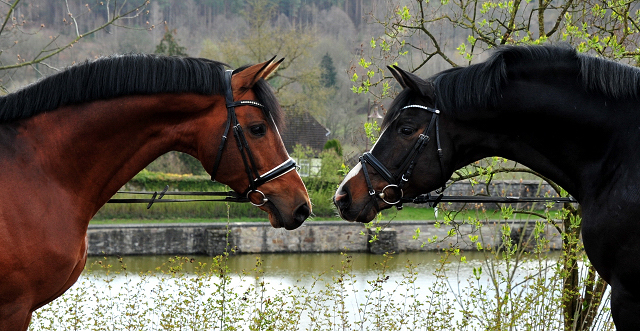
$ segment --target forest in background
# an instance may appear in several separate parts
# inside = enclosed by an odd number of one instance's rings
[[[114,16],[114,12],[134,11],[114,24],[83,38],[68,49],[39,63],[14,69],[0,71],[0,83],[4,93],[9,93],[76,63],[113,54],[140,53],[162,53],[215,59],[235,67],[267,60],[275,55],[286,58],[280,69],[270,80],[284,109],[288,112],[308,111],[331,132],[330,139],[336,138],[345,145],[347,152],[356,155],[366,144],[363,123],[367,121],[367,96],[353,94],[350,90],[352,83],[347,71],[359,54],[362,45],[374,33],[364,20],[365,15],[376,7],[376,1],[350,0],[163,0],[118,2],[99,0],[22,0],[15,6],[9,26],[0,37],[0,65],[5,66],[25,62],[73,40],[78,34],[98,28]],[[158,47],[168,33],[179,50],[159,52]],[[2,16],[6,16],[9,2],[0,7]]]
[[[367,114],[382,114],[397,90],[385,66],[396,63],[424,78],[456,65],[466,65],[484,60],[494,47],[504,44],[526,44],[546,42],[565,42],[597,55],[636,64],[640,62],[636,29],[639,24],[637,2],[588,0],[580,1],[512,1],[446,0],[434,2],[399,0],[205,0],[14,0],[0,3],[0,17],[10,18],[0,33],[0,90],[8,93],[75,63],[113,54],[140,53],[159,53],[209,58],[227,63],[233,67],[264,61],[275,55],[286,59],[270,81],[280,102],[288,113],[309,112],[331,132],[329,139],[337,139],[343,144],[345,160],[353,160],[372,144],[363,125],[372,123]],[[73,46],[45,60],[28,66],[29,61],[52,52],[69,43]],[[168,35],[176,47],[165,49],[159,46]],[[114,24],[100,28],[119,14],[123,16]],[[23,64],[20,68],[4,70],[8,66]]]
[[[236,1],[156,0],[124,16],[131,17],[90,35],[64,52],[39,63],[14,70],[0,70],[1,86],[11,91],[75,62],[114,53],[155,52],[169,34],[174,42],[174,53],[211,58],[236,66],[265,60],[276,54],[287,58],[282,68],[270,81],[288,112],[309,111],[345,145],[345,156],[356,155],[376,138],[374,134],[364,138],[368,104],[382,107],[395,93],[385,65],[397,63],[422,77],[453,66],[475,63],[484,60],[492,49],[501,45],[524,45],[548,43],[567,43],[580,51],[638,66],[640,62],[640,2],[627,0],[456,0],[426,1],[392,0],[353,1],[255,0]],[[514,302],[521,297],[514,292],[480,301],[481,306],[496,310],[477,316],[477,320],[488,320],[485,329],[502,330],[522,323],[522,312],[510,308],[517,307],[534,312],[532,322],[546,321],[535,313],[544,311],[563,318],[557,322],[567,330],[598,329],[597,314],[604,312],[602,320],[612,329],[608,308],[601,309],[601,303],[607,303],[607,285],[586,262],[580,241],[581,222],[578,209],[566,203],[562,214],[536,214],[540,219],[537,224],[557,224],[551,219],[562,219],[563,255],[551,269],[562,288],[532,292],[539,306],[534,306],[531,301]],[[15,63],[25,63],[57,44],[62,45],[87,31],[97,28],[114,16],[106,9],[115,7],[115,2],[106,0],[88,3],[75,0],[38,1],[14,0],[0,6],[20,3],[9,23],[10,29],[0,34],[0,67]],[[489,184],[501,170],[520,171],[501,158],[491,158],[487,164],[475,163],[456,173],[451,182],[466,180]],[[523,250],[509,244],[492,252],[508,265],[514,256],[518,267]],[[460,224],[479,227],[479,218],[454,221],[458,211],[445,216],[444,226],[452,226],[452,236]],[[521,284],[511,284],[512,277],[493,276],[493,284],[498,288],[526,288]],[[518,212],[509,207],[502,210],[505,220]],[[124,12],[140,4],[130,0],[119,11]],[[558,306],[549,306],[551,300],[537,293],[557,295],[554,299]],[[542,243],[536,250],[536,257],[546,259]],[[445,309],[455,314],[468,313],[466,300],[462,311]],[[559,186],[551,183],[558,194],[567,194]],[[526,286],[534,287],[548,283],[544,280]],[[335,81],[328,74],[334,67]],[[502,234],[511,233],[507,225]],[[312,201],[330,201],[316,198]]]

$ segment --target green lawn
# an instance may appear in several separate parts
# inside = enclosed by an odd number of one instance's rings
[[[197,223],[220,222],[269,222],[265,212],[264,217],[259,217],[251,218],[247,217],[235,218],[179,218],[157,219],[145,219],[139,218],[125,219],[121,218],[109,219],[95,219],[90,222],[95,225],[114,224],[144,224],[167,223]],[[433,208],[424,208],[406,207],[400,211],[393,209],[386,210],[382,212],[381,220],[436,220]],[[466,210],[459,213],[455,216],[455,220],[460,221],[466,220],[470,218],[484,220],[497,220],[502,219],[501,212],[491,210],[484,212],[473,210]],[[339,221],[341,220],[337,215],[334,217],[312,217],[309,221]],[[515,219],[535,219],[535,216],[523,214],[515,214],[510,218]],[[437,219],[443,221],[445,213],[440,209]],[[543,213],[541,210],[537,213]]]

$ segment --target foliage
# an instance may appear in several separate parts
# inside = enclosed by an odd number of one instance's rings
[[[445,0],[441,1],[388,1],[385,10],[371,12],[370,20],[373,24],[383,29],[383,34],[373,37],[362,50],[350,71],[354,93],[372,95],[376,100],[394,96],[390,75],[384,70],[387,65],[398,64],[416,73],[434,73],[444,69],[483,60],[490,49],[507,44],[536,44],[552,42],[566,42],[583,52],[589,52],[603,57],[640,65],[640,3],[631,1],[588,0],[584,1],[520,1]],[[563,237],[563,255],[555,270],[554,279],[558,279],[561,294],[557,299],[561,301],[563,330],[588,330],[594,328],[594,319],[602,302],[607,300],[607,285],[588,263],[581,273],[579,265],[586,259],[579,238],[581,222],[578,209],[568,203],[560,217],[564,224],[556,228]],[[473,184],[486,186],[485,194],[490,194],[489,184],[495,177],[508,173],[526,173],[542,178],[553,186],[558,195],[565,196],[566,192],[550,180],[526,168],[500,158],[490,158],[456,171],[451,182],[467,180]],[[482,326],[485,329],[506,329],[513,325],[499,317],[508,311],[513,313],[512,298],[508,274],[496,273],[492,278],[495,284],[506,282],[506,292],[503,298],[496,296],[495,305],[497,320]],[[519,248],[506,245],[491,252],[508,261],[514,258],[513,273],[518,270]],[[531,211],[504,208],[505,214],[528,213],[550,221],[549,215],[541,215]],[[453,210],[444,225],[453,227],[451,234],[455,236],[457,224],[453,220],[458,211]],[[370,139],[375,140],[371,127],[364,127]],[[437,242],[442,238],[429,238]]]
[[[188,56],[186,52],[186,47],[179,45],[177,40],[175,36],[178,30],[175,29],[171,30],[165,25],[165,32],[163,37],[160,41],[155,50],[155,54],[161,54],[171,56]]]
[[[339,157],[343,155],[342,148],[342,147],[339,140],[335,139],[330,139],[332,140],[328,140],[323,147],[324,150],[328,150],[333,149]]]
[[[466,253],[456,249],[448,249],[433,263],[434,269],[426,269],[408,259],[401,261],[392,253],[379,258],[343,253],[339,263],[328,266],[319,274],[300,275],[296,281],[283,284],[280,277],[265,271],[263,258],[257,257],[252,268],[234,268],[233,247],[228,247],[229,253],[211,258],[170,257],[154,269],[138,273],[129,270],[125,258],[102,258],[89,265],[78,286],[73,287],[57,300],[35,312],[29,330],[157,330],[416,330],[563,330],[562,305],[562,275],[557,272],[563,262],[556,255],[539,250],[523,251],[509,241],[507,222],[503,224],[505,244],[499,248],[487,248],[486,259],[466,259]],[[594,318],[594,329],[607,330],[615,329],[604,307]],[[356,273],[355,268],[365,258],[377,261],[367,273],[364,282]],[[536,224],[537,230],[533,232],[531,241],[536,248],[545,246],[538,236],[543,226]],[[461,268],[472,269],[472,273],[461,277],[458,273]],[[430,278],[425,287],[419,280]]]
[[[148,219],[163,220],[181,218],[199,218],[212,220],[226,217],[227,207],[225,203],[217,202],[190,202],[186,203],[156,203],[149,210],[146,203],[108,204],[102,207],[94,218],[99,220],[120,219]],[[226,186],[212,181],[207,175],[184,175],[153,172],[144,169],[124,186],[124,191],[136,191],[161,192],[167,184],[170,191],[189,191],[222,192],[231,190]],[[304,178],[313,207],[314,216],[325,217],[335,216],[335,209],[332,202],[332,198],[336,187],[343,175],[339,170],[342,164],[342,160],[332,149],[321,153],[322,165],[319,176]],[[235,203],[229,206],[234,218],[267,218],[265,213],[249,204]],[[143,198],[142,196],[129,194],[116,194],[115,198]],[[205,199],[201,196],[180,196],[181,199]],[[301,152],[293,153],[293,157],[299,157]],[[167,195],[166,198],[175,198]]]
[[[370,22],[384,29],[384,34],[372,38],[350,72],[354,82],[353,91],[357,93],[370,93],[378,99],[393,95],[388,78],[392,77],[384,71],[386,65],[398,64],[413,71],[434,73],[450,66],[457,66],[484,59],[488,50],[504,44],[538,44],[548,42],[567,42],[582,52],[590,52],[608,58],[638,63],[640,52],[640,4],[632,1],[589,0],[583,1],[564,0],[555,2],[549,0],[533,1],[505,1],[448,0],[444,1],[405,1],[400,3],[388,1],[385,10],[371,13]]]
[[[317,63],[313,63],[310,52],[316,45],[315,38],[312,29],[297,25],[291,25],[286,22],[280,22],[276,20],[276,4],[267,0],[247,0],[246,10],[241,13],[247,26],[245,30],[240,31],[237,39],[226,36],[220,40],[209,40],[200,54],[201,57],[218,59],[237,67],[250,63],[256,63],[265,61],[276,55],[284,60],[277,71],[267,79],[273,87],[281,105],[286,112],[298,112],[307,111],[316,116],[324,114],[324,105],[328,96],[328,90],[322,86],[320,68]]]
[[[364,123],[364,125],[365,133],[371,144],[371,145],[375,144],[375,143],[379,137],[381,129],[378,124],[376,120],[372,121],[374,122],[368,122]]]
[[[320,65],[322,70],[320,79],[323,86],[328,88],[332,87],[336,87],[337,82],[336,79],[336,73],[332,58],[327,52],[322,58]]]
[[[130,3],[120,4],[102,1],[76,8],[70,6],[68,2],[56,4],[63,8],[64,16],[55,18],[54,22],[62,21],[63,25],[59,31],[50,31],[44,18],[41,23],[29,20],[32,16],[23,14],[37,12],[40,6],[44,8],[46,4],[39,4],[35,1],[23,0],[14,0],[3,4],[5,10],[0,28],[0,71],[4,77],[11,79],[16,69],[33,68],[41,77],[40,70],[47,68],[58,70],[47,62],[65,52],[69,52],[74,45],[91,38],[98,32],[120,25],[124,22],[144,16],[147,12],[148,0],[141,0]],[[100,13],[101,18],[97,20],[90,18],[93,12]],[[7,93],[6,82],[2,82],[1,89]],[[50,33],[48,38],[42,35]]]
[[[140,172],[130,180],[126,187],[131,190],[161,191],[168,184],[171,190],[184,191],[213,191],[225,189],[225,185],[211,181],[210,176],[191,175],[189,174],[185,175],[155,172],[149,171],[145,169]]]

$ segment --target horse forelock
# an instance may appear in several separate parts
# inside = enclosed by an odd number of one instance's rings
[[[574,66],[579,73],[584,88],[590,92],[597,93],[613,98],[627,98],[640,99],[640,69],[605,59],[577,53],[575,49],[568,46],[503,46],[497,49],[491,57],[484,62],[464,67],[458,67],[443,71],[428,79],[434,83],[436,98],[436,107],[454,114],[475,109],[485,109],[496,105],[499,100],[502,88],[508,83],[507,75],[511,67],[517,66],[519,70],[539,70],[541,66],[561,65]]]
[[[173,93],[223,94],[225,90],[224,73],[225,64],[205,59],[171,57],[148,54],[131,54],[104,57],[74,65],[60,72],[42,79],[15,92],[0,98],[0,123],[6,123],[35,116],[41,113],[54,110],[62,106],[129,95],[142,94]]]

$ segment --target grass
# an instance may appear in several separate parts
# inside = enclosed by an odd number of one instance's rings
[[[147,272],[130,271],[122,258],[99,259],[87,266],[88,270],[75,286],[58,299],[35,312],[29,330],[34,331],[57,330],[84,330],[101,331],[124,330],[212,330],[297,331],[374,330],[395,331],[418,330],[500,331],[505,330],[563,330],[562,299],[568,292],[563,286],[563,274],[559,267],[563,260],[549,256],[545,253],[521,251],[514,249],[474,253],[488,255],[483,259],[468,262],[462,253],[454,249],[444,252],[425,269],[409,260],[398,261],[404,268],[393,270],[395,254],[386,254],[373,264],[370,271],[361,276],[354,269],[361,262],[348,253],[342,253],[340,263],[325,266],[326,270],[290,276],[292,281],[285,281],[267,271],[260,256],[256,257],[255,264],[238,267],[226,256],[217,256],[204,262],[188,257],[173,257]],[[605,297],[592,325],[587,328],[571,328],[577,330],[614,330],[609,309],[609,298]],[[426,283],[418,281],[425,277],[430,278]]]
[[[250,217],[222,218],[214,217],[210,218],[204,217],[181,217],[153,218],[136,217],[132,218],[119,218],[117,217],[104,219],[100,218],[92,220],[90,224],[97,225],[120,224],[146,224],[169,223],[205,223],[228,222],[232,223],[241,222],[268,222],[267,213],[262,213],[263,217]],[[437,218],[434,212],[433,208],[405,207],[400,212],[392,208],[382,212],[381,220],[414,221],[428,221],[443,220],[444,213],[440,211]],[[501,210],[495,210],[479,211],[473,210],[464,210],[456,216],[456,220],[465,220],[469,218],[477,218],[481,220],[495,220],[502,219]],[[337,216],[317,216],[310,219],[306,222],[325,221],[341,221],[342,219]],[[524,220],[534,217],[524,214],[515,214],[509,219]],[[537,212],[543,213],[541,210]]]

